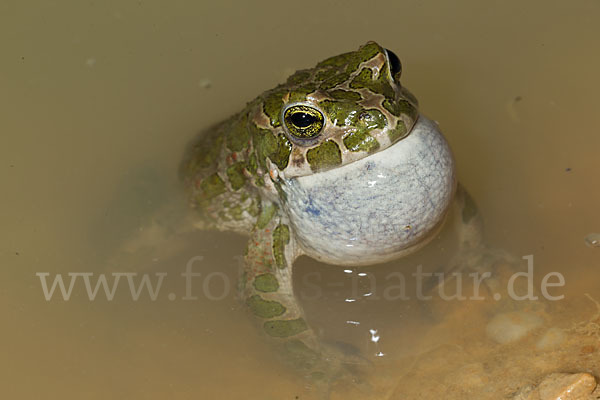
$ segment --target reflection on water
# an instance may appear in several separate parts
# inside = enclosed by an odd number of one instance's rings
[[[405,84],[419,97],[423,113],[439,121],[456,155],[459,177],[478,202],[486,220],[488,242],[513,254],[525,269],[527,255],[534,256],[536,294],[546,274],[560,271],[566,284],[547,289],[564,300],[527,302],[519,315],[505,301],[424,301],[401,297],[398,269],[410,273],[418,264],[434,266],[452,244],[431,243],[430,260],[406,260],[371,268],[330,267],[302,257],[296,264],[296,287],[310,320],[326,340],[347,343],[371,360],[371,398],[415,399],[452,398],[508,398],[552,372],[587,372],[600,376],[598,316],[599,253],[595,234],[600,228],[597,150],[600,146],[597,88],[600,57],[596,51],[598,2],[581,0],[565,5],[542,2],[488,4],[465,2],[320,4],[263,2],[262,6],[233,3],[164,4],[154,1],[83,3],[2,3],[2,66],[0,75],[2,128],[1,169],[3,192],[1,251],[4,284],[0,291],[3,347],[2,396],[8,398],[212,398],[311,399],[320,396],[283,365],[260,336],[234,291],[245,239],[232,234],[178,231],[179,209],[156,220],[149,216],[178,197],[177,168],[185,144],[198,132],[242,108],[247,100],[276,85],[290,72],[373,39],[394,50],[403,61]],[[109,258],[141,226],[168,227],[146,233],[157,242],[156,252],[134,252],[114,265]],[[486,329],[495,317],[515,331],[526,322],[534,327],[516,341],[501,345]],[[75,280],[69,301],[61,300],[58,285],[51,300],[46,302],[39,277],[55,278],[56,273]],[[111,301],[101,287],[92,302],[84,284],[90,273],[106,273],[107,284],[122,273]],[[144,289],[134,301],[128,283],[139,285],[145,273],[153,286],[163,276],[155,301]],[[183,275],[190,259],[195,259],[192,294]],[[336,385],[331,398],[365,398]],[[414,291],[414,280],[408,278],[407,293]]]

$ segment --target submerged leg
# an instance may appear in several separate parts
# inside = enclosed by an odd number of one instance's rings
[[[459,244],[459,253],[465,251],[469,251],[480,248],[483,244],[483,222],[476,204],[466,190],[459,183],[455,196],[454,206],[457,210],[457,215],[460,215],[456,228]]]
[[[497,272],[497,266],[501,263],[508,265],[510,270],[519,270],[518,263],[515,257],[503,250],[491,247],[486,244],[483,237],[483,221],[475,202],[463,187],[459,184],[455,197],[454,203],[456,219],[454,224],[455,232],[458,242],[458,248],[455,256],[443,272],[445,276],[443,283],[437,282],[431,289],[438,288],[440,284],[446,285],[455,278],[455,274],[476,273],[490,293],[494,294],[499,290],[501,285]]]
[[[257,318],[265,334],[281,346],[279,350],[286,361],[313,378],[329,381],[339,377],[343,372],[342,365],[358,361],[335,348],[331,348],[321,343],[313,329],[305,321],[303,310],[294,295],[292,281],[292,264],[300,253],[286,219],[277,212],[276,205],[265,206],[250,238],[245,259],[245,265],[242,277],[241,288],[243,299]]]
[[[483,236],[483,221],[476,204],[466,190],[460,184],[457,189],[455,204],[459,212],[460,220],[457,224],[457,234],[459,242],[459,249],[458,253],[467,268],[480,272],[487,271],[492,272],[492,264],[500,260],[515,264],[517,261],[514,256],[503,250],[490,247],[485,243]]]
[[[303,311],[294,296],[292,285],[292,264],[296,256],[294,239],[290,236],[289,225],[274,215],[266,225],[261,227],[257,226],[251,235],[245,258],[245,266],[242,278],[243,298],[254,314],[261,319],[264,332],[271,337],[284,339],[294,337],[309,343],[314,347],[315,336],[305,323]]]

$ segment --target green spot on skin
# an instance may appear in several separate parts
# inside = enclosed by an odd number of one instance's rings
[[[270,336],[283,338],[293,336],[298,334],[308,329],[306,322],[301,318],[293,320],[281,320],[269,321],[265,322],[263,326],[266,333],[270,335]]]
[[[383,129],[387,123],[386,117],[379,111],[374,109],[372,110],[368,110],[360,114],[358,120],[355,124],[355,130],[346,136],[343,140],[344,144],[348,150],[355,152],[356,151],[365,151],[370,153],[377,150],[380,146],[378,141],[369,134],[369,132],[375,129]]]
[[[235,121],[233,123],[227,133],[227,146],[231,151],[238,152],[243,150],[247,148],[249,140],[249,134],[247,124],[247,115],[243,115],[242,117]]]
[[[248,171],[252,174],[255,174],[257,170],[258,167],[256,155],[253,153],[250,157],[247,166]]]
[[[300,71],[297,71],[287,79],[287,84],[290,85],[296,85],[300,84],[305,81],[310,77],[310,71],[302,70],[298,70]]]
[[[203,169],[214,165],[221,152],[221,149],[223,141],[223,135],[220,129],[216,128],[209,133],[201,136],[198,143],[192,148],[187,164],[184,164],[182,168],[182,173],[186,174],[193,175],[200,169]]]
[[[290,103],[295,102],[301,102],[306,100],[308,94],[313,93],[316,89],[316,85],[315,85],[311,83],[298,88],[291,91],[290,93],[289,100],[288,100]]]
[[[357,50],[359,51],[354,52],[352,57],[351,57],[347,67],[347,72],[354,72],[358,68],[361,63],[369,60],[374,57],[378,54],[383,52],[384,50],[374,42],[369,42]]]
[[[415,108],[418,107],[418,101],[416,97],[407,89],[405,87],[401,87],[400,89],[402,96],[408,100],[408,101],[414,105],[415,105]]]
[[[252,123],[251,127],[253,142],[258,162],[263,168],[266,168],[266,159],[268,158],[282,170],[287,167],[292,146],[288,139],[284,135],[278,134],[276,135],[269,130],[259,128]]]
[[[270,273],[267,273],[256,276],[253,284],[256,290],[262,292],[275,292],[279,289],[279,284],[276,277]]]
[[[395,128],[388,131],[388,136],[389,138],[391,143],[393,143],[407,135],[407,129],[403,121],[402,120],[398,120]]]
[[[270,122],[273,127],[281,126],[280,116],[281,110],[283,106],[283,97],[287,92],[287,90],[280,90],[274,90],[269,92],[264,100],[264,111],[270,119]]]
[[[387,66],[384,66],[380,71],[378,78],[374,80],[372,70],[369,68],[363,68],[358,75],[354,77],[349,86],[354,89],[366,88],[376,93],[381,94],[387,98],[393,99],[395,95],[394,91],[387,79]]]
[[[346,72],[342,72],[335,75],[323,81],[319,87],[323,90],[327,90],[332,88],[348,80],[350,76],[350,74]]]
[[[349,74],[355,71],[361,63],[367,61],[383,51],[383,49],[374,42],[369,42],[356,51],[345,53],[331,57],[317,64],[317,67],[337,67],[333,69],[338,69],[346,64],[346,72]]]
[[[317,72],[315,76],[315,80],[318,81],[323,81],[328,79],[335,75],[338,72],[336,68],[327,68],[329,69],[324,69]]]
[[[275,260],[276,265],[280,268],[286,268],[285,255],[285,246],[289,243],[290,239],[290,234],[288,225],[283,224],[279,224],[274,230],[272,236],[273,240],[272,242],[273,256]]]
[[[392,114],[396,116],[406,115],[411,117],[415,121],[418,115],[418,110],[412,104],[405,100],[392,101],[388,99],[385,99],[382,106]]]
[[[264,229],[271,220],[275,213],[277,209],[276,205],[272,203],[263,203],[260,214],[257,220],[256,226],[260,229]]]
[[[256,217],[259,215],[260,211],[259,202],[260,201],[255,198],[252,198],[250,205],[248,206],[246,210],[251,216]]]
[[[232,188],[234,191],[238,190],[243,187],[246,181],[246,177],[244,175],[244,170],[245,164],[240,162],[233,164],[227,168],[226,173]]]
[[[377,140],[370,135],[366,131],[362,130],[358,130],[351,133],[343,139],[344,144],[348,150],[355,152],[360,151],[373,152],[379,148],[379,144]]]
[[[387,120],[385,116],[378,110],[374,109],[370,109],[360,115],[358,125],[363,128],[367,130],[377,129],[383,129],[387,124]]]
[[[342,162],[340,147],[334,142],[329,140],[314,148],[307,151],[306,156],[307,160],[310,165],[312,171],[317,171],[326,169],[340,165]]]
[[[326,100],[319,102],[319,105],[328,116],[333,123],[338,126],[353,125],[357,118],[359,112],[363,110],[363,108],[357,104],[352,102]]]
[[[367,88],[372,85],[373,79],[372,70],[368,68],[363,68],[358,75],[354,77],[354,78],[350,84],[350,87],[356,89],[363,88]]]
[[[255,179],[255,185],[259,187],[264,186],[265,182],[264,183],[264,178],[261,176],[257,176]]]
[[[359,101],[362,99],[361,95],[357,92],[339,89],[328,92],[328,95],[334,99],[338,100]]]
[[[254,314],[262,318],[271,318],[279,316],[285,313],[286,309],[281,303],[274,301],[269,300],[265,300],[258,295],[253,295],[247,299],[247,305],[250,307]]]
[[[225,192],[226,190],[225,184],[223,180],[215,173],[201,180],[200,187],[201,193],[199,199],[201,202],[209,200]]]
[[[384,108],[392,114],[396,116],[400,116],[401,114],[400,108],[397,105],[397,103],[391,100],[387,99],[385,99],[382,104]]]
[[[292,146],[288,139],[283,135],[277,135],[277,149],[269,155],[270,160],[277,165],[279,169],[284,170],[287,166],[289,161],[289,157],[292,149]]]

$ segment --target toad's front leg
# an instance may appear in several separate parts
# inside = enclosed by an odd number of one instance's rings
[[[265,334],[280,346],[280,352],[286,361],[309,376],[329,380],[339,378],[349,366],[365,361],[352,354],[347,354],[334,346],[324,345],[318,338],[315,332],[306,322],[303,310],[293,292],[292,267],[294,260],[302,253],[295,240],[291,226],[284,215],[280,214],[275,204],[263,204],[263,213],[259,218],[248,243],[241,285],[242,297],[258,320]]]

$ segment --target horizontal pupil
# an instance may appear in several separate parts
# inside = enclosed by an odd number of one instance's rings
[[[313,124],[316,120],[316,117],[312,115],[306,113],[298,112],[299,113],[295,113],[290,116],[290,121],[296,126],[300,128],[304,128],[308,127]]]

